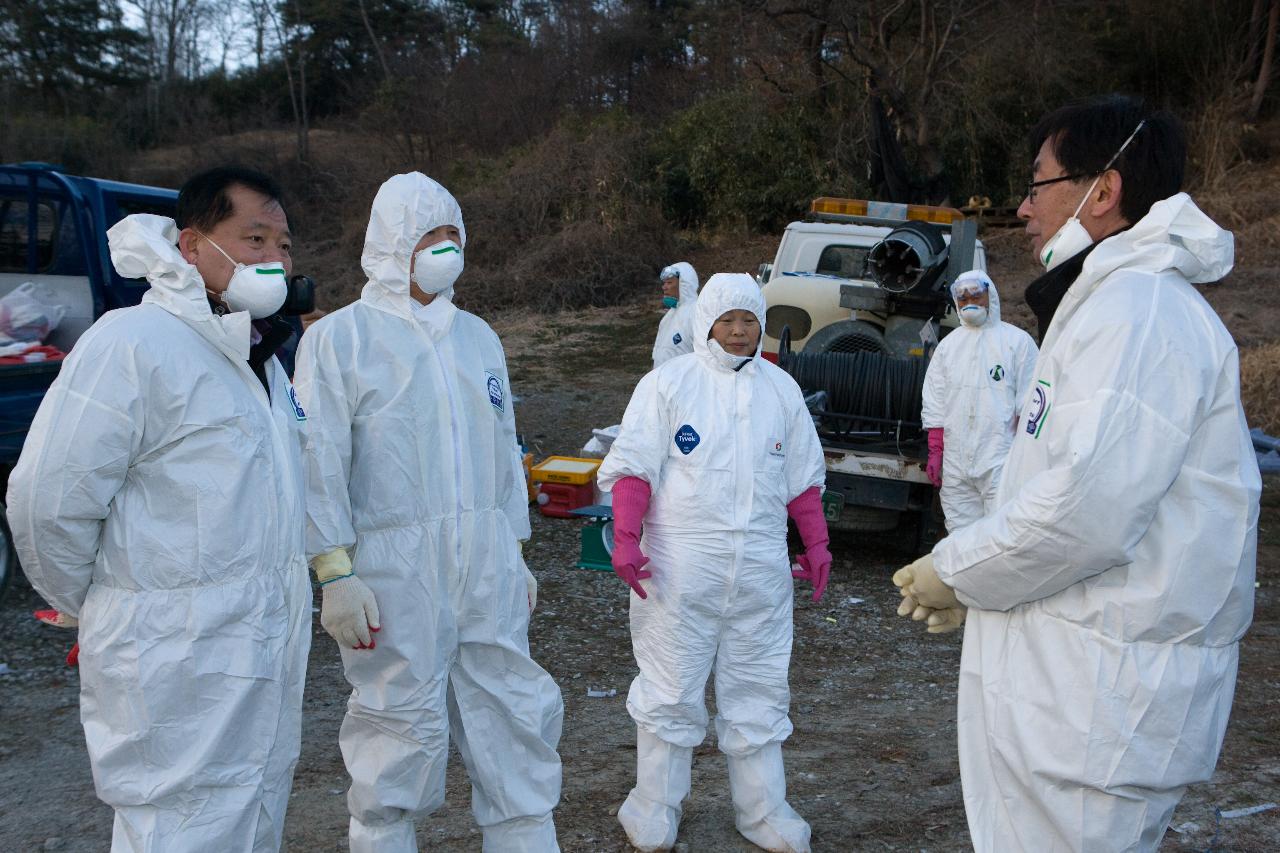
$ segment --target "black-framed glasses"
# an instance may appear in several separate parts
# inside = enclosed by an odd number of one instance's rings
[[[1036,190],[1040,187],[1066,181],[1080,180],[1087,178],[1094,177],[1096,173],[1081,173],[1068,175],[1037,181],[1028,181],[1026,185],[1026,196],[1030,202],[1034,204],[1037,194]]]

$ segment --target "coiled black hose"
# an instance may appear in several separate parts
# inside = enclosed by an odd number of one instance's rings
[[[924,358],[896,358],[872,352],[836,353],[805,353],[783,352],[779,358],[779,365],[791,375],[805,392],[825,391],[827,395],[827,428],[834,432],[872,431],[887,435],[908,430],[918,433],[921,416],[922,394],[927,363]]]

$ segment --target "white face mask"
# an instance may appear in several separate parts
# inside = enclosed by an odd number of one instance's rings
[[[248,265],[234,261],[221,247],[205,235],[201,235],[233,264],[235,268],[227,287],[221,294],[212,294],[233,312],[247,311],[252,319],[263,319],[277,312],[284,303],[288,293],[286,273],[282,262],[271,262]]]
[[[1092,237],[1079,220],[1079,214],[1103,175],[1108,171],[1145,124],[1145,118],[1124,142],[1093,181],[1071,217],[1046,241],[1039,254],[1039,259],[1047,272],[1092,245],[1094,241]]]
[[[464,259],[461,247],[451,239],[423,248],[414,257],[412,280],[423,292],[430,294],[437,294],[451,288],[464,269]]]
[[[966,325],[974,327],[978,327],[984,325],[989,315],[989,310],[987,307],[978,305],[969,305],[959,310],[959,316],[962,322]]]

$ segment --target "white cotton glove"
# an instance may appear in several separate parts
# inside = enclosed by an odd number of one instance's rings
[[[380,619],[376,600],[368,586],[355,575],[346,549],[339,548],[312,559],[312,567],[322,588],[321,625],[342,646],[355,649],[372,649],[377,645],[371,635],[380,629]]]
[[[952,589],[940,580],[935,571],[933,558],[931,552],[893,574],[892,580],[904,597],[912,600],[916,606],[913,610],[913,619],[920,621],[927,618],[928,614],[916,615],[921,607],[931,610],[943,610],[951,608],[963,608]],[[901,606],[899,610],[900,615],[905,615]]]
[[[373,593],[361,579],[353,574],[324,583],[322,590],[321,625],[340,646],[356,649],[372,649],[377,646],[372,634],[381,629],[378,608]]]
[[[517,543],[520,563],[525,573],[529,614],[532,615],[536,606],[538,585],[536,578],[528,567],[523,558],[523,541],[518,540]]]

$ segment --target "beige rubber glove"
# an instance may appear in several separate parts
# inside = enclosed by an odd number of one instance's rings
[[[355,649],[373,649],[377,644],[372,635],[380,629],[380,617],[375,597],[367,585],[354,574],[349,558],[344,549],[338,549],[313,559],[312,565],[322,589],[321,625],[340,646]]]
[[[900,589],[903,598],[897,611],[897,615],[904,617],[909,616],[915,621],[922,621],[927,619],[931,615],[938,611],[918,605],[914,598]]]
[[[927,618],[927,633],[938,634],[950,633],[962,627],[968,609],[962,607],[931,611]]]
[[[933,558],[931,552],[893,574],[893,583],[898,586],[904,597],[909,597],[914,600],[915,604],[933,610],[939,610],[964,607],[955,596],[954,591],[940,580],[935,571]],[[928,615],[918,616],[912,616],[919,621]]]

